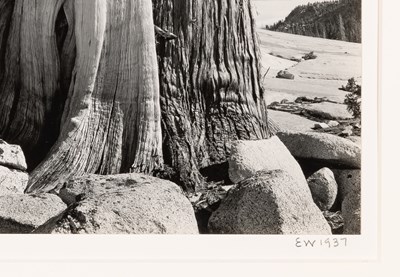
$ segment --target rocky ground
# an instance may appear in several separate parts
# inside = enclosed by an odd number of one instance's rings
[[[361,234],[361,185],[360,181],[361,149],[357,144],[345,138],[330,134],[314,132],[280,132],[275,136],[264,140],[232,142],[231,153],[227,166],[220,169],[228,176],[229,182],[217,183],[210,183],[207,189],[196,194],[185,194],[179,186],[169,181],[137,173],[101,176],[91,174],[70,179],[51,192],[28,194],[24,193],[28,179],[24,171],[26,167],[23,153],[19,147],[0,140],[0,169],[0,203],[0,233],[23,234],[27,233],[62,234],[234,234],[301,234],[306,235]]]
[[[355,44],[260,31],[264,65],[266,72],[264,81],[268,97],[269,116],[280,125],[281,131],[267,140],[232,142],[231,153],[228,162],[214,169],[213,175],[220,176],[219,180],[209,180],[208,185],[204,190],[194,194],[185,194],[179,186],[169,181],[140,174],[126,174],[103,176],[94,175],[80,176],[61,184],[50,193],[24,194],[28,179],[24,155],[20,147],[0,140],[0,233],[103,234],[303,234],[323,235],[336,234],[361,234],[361,125],[359,120],[353,118],[343,103],[345,92],[338,89],[351,77],[360,78],[361,47]],[[310,60],[301,60],[302,56],[313,51],[317,57]],[[289,71],[285,74],[294,79],[275,78],[281,70]]]

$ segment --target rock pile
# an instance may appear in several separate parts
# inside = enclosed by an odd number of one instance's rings
[[[23,153],[20,147],[15,145],[10,145],[0,139],[0,233],[42,233],[65,234],[177,234],[198,234],[198,229],[192,206],[180,188],[174,183],[145,175],[139,174],[127,174],[102,176],[96,175],[89,175],[69,180],[58,193],[24,194],[28,180],[27,167]]]
[[[184,194],[179,186],[169,181],[141,174],[125,174],[101,176],[91,174],[70,179],[56,192],[38,194],[23,194],[28,182],[27,166],[21,148],[0,140],[0,233],[98,234],[199,234],[199,227],[202,233],[227,234],[281,234],[328,235],[332,233],[361,234],[361,148],[349,140],[325,133],[307,132],[280,132],[275,136],[265,140],[235,141],[231,144],[231,153],[226,166],[228,185],[225,189],[216,187],[213,193],[200,195],[195,199],[189,198]],[[202,218],[196,217],[194,206],[202,207],[205,202],[213,208]],[[309,164],[313,164],[312,170],[304,170],[311,168]]]
[[[276,136],[266,140],[250,141],[236,141],[232,143],[231,154],[229,161],[229,177],[236,184],[222,201],[218,209],[211,215],[208,225],[210,233],[239,234],[327,234],[332,232],[336,234],[361,234],[361,207],[360,203],[361,187],[360,177],[361,157],[361,150],[358,145],[346,139],[328,134],[312,132],[279,132]],[[308,162],[316,165],[306,181],[302,168],[309,168]]]
[[[316,189],[316,184],[325,184],[317,186],[325,195],[325,197],[315,196],[321,194],[321,191],[313,193],[314,199],[323,211],[330,205],[324,205],[332,203],[333,199],[335,184],[335,180],[337,184],[337,196],[335,201],[337,204],[328,209],[334,208],[340,210],[343,216],[344,222],[343,234],[360,234],[361,230],[361,147],[357,144],[349,140],[331,134],[311,132],[280,132],[277,135],[289,150],[293,156],[297,158],[303,168],[308,168],[311,164],[320,166],[314,170],[317,171],[324,167],[328,167],[332,170],[334,177],[333,181],[332,175],[327,169],[323,169],[324,174],[317,172],[308,179],[312,191]],[[325,203],[320,199],[324,199]]]

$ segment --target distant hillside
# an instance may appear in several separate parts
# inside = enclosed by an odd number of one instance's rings
[[[361,0],[339,0],[337,1],[327,1],[298,6],[286,17],[284,21],[280,21],[272,25],[265,27],[269,30],[289,33],[301,35],[325,38],[360,43],[361,41]]]

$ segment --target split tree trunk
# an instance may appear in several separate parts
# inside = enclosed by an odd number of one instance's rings
[[[177,40],[165,41],[160,38],[158,46],[163,135],[164,133],[164,161],[177,171],[177,180],[188,190],[199,189],[205,180],[198,170],[213,166],[215,170],[219,170],[215,165],[225,163],[229,152],[229,145],[232,140],[243,139],[257,139],[268,138],[273,131],[269,126],[264,98],[264,93],[260,79],[260,61],[257,35],[255,29],[253,11],[249,0],[190,0],[186,1],[176,0],[153,0],[155,24],[160,27],[177,35]]]
[[[146,0],[122,0],[118,1],[104,0],[80,0],[68,1],[62,6],[64,0],[16,0],[11,25],[5,57],[5,75],[2,81],[1,93],[5,100],[1,102],[1,121],[0,129],[4,138],[22,144],[29,151],[31,145],[36,149],[43,135],[48,135],[50,131],[48,123],[53,115],[52,109],[56,109],[60,115],[60,107],[53,102],[61,87],[69,87],[69,93],[60,125],[60,135],[44,161],[31,174],[27,192],[48,191],[71,176],[87,173],[110,174],[132,171],[149,172],[162,167],[162,155],[158,76],[151,2]],[[55,31],[56,18],[61,7],[70,26],[60,55],[58,54]]]

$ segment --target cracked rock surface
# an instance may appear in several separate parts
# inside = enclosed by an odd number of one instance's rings
[[[61,216],[67,207],[59,197],[53,194],[12,194],[0,196],[0,233],[17,234],[35,232],[40,227],[50,221]]]
[[[88,175],[70,180],[60,191],[60,197],[70,205],[67,213],[55,224],[50,224],[43,229],[47,233],[76,234],[198,234],[198,229],[193,209],[189,201],[178,186],[171,182],[153,177],[140,174],[122,174],[105,176],[95,175]]]

